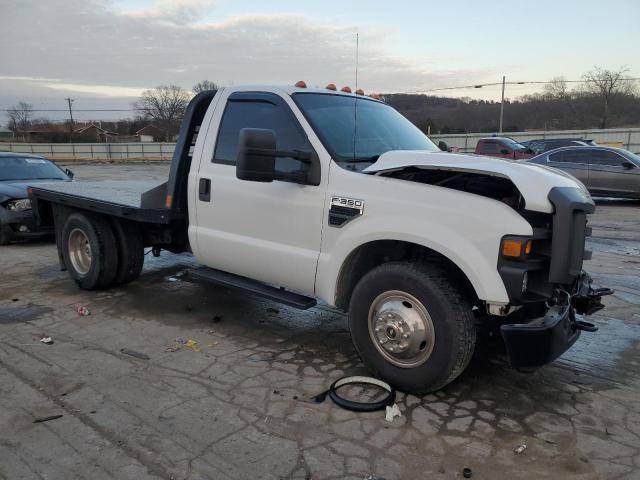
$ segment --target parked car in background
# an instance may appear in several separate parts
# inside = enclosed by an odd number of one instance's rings
[[[489,137],[478,140],[475,150],[475,154],[500,158],[504,158],[516,160],[520,160],[532,158],[534,155],[532,151],[527,147],[508,137]]]
[[[536,155],[561,147],[574,146],[596,146],[597,144],[592,139],[574,138],[558,138],[554,139],[536,139],[520,143],[529,148]]]
[[[556,168],[568,172],[583,183],[588,189],[592,195],[640,199],[640,156],[623,149],[610,147],[596,146],[575,146],[560,148],[546,152],[533,158],[529,162]]]
[[[34,155],[18,153],[0,152],[0,245],[6,245],[12,240],[17,240],[44,236],[52,233],[52,229],[38,229],[36,219],[27,192],[28,186],[40,182],[71,181],[73,175],[69,169],[65,171],[44,157]]]

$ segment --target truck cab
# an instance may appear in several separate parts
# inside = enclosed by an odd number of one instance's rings
[[[585,188],[571,177],[538,165],[442,152],[417,128],[385,102],[359,94],[298,86],[235,86],[199,94],[191,101],[183,122],[168,181],[152,188],[125,182],[98,185],[34,186],[30,194],[42,221],[55,223],[60,262],[81,288],[106,288],[134,280],[142,268],[143,248],[191,252],[203,267],[191,273],[192,278],[235,287],[301,308],[315,306],[316,299],[348,312],[353,344],[370,370],[403,391],[434,392],[454,380],[471,360],[479,330],[498,324],[513,366],[531,370],[555,359],[575,342],[582,332],[597,329],[580,316],[603,308],[599,298],[609,291],[592,289],[590,277],[582,269],[588,215],[595,207]]]
[[[520,160],[532,158],[535,154],[532,150],[510,138],[506,137],[489,137],[478,140],[474,154],[514,160]]]

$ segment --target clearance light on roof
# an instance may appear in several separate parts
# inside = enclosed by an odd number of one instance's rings
[[[307,88],[306,82],[301,80],[295,83],[295,87],[300,88]]]
[[[348,86],[344,86],[341,90],[342,92],[347,93],[352,93],[352,91],[350,87]]]
[[[325,88],[328,90],[336,91],[337,89],[336,85],[333,83],[329,83]]]
[[[364,91],[361,89],[357,89],[355,92],[356,95],[364,95]]]

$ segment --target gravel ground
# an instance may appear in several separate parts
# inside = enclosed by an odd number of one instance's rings
[[[640,479],[640,202],[601,201],[591,221],[595,234],[588,244],[595,254],[586,265],[598,285],[614,287],[616,294],[606,299],[607,308],[592,318],[601,329],[596,334],[584,334],[572,350],[551,365],[527,375],[510,370],[497,350],[479,349],[466,373],[443,391],[422,397],[400,394],[397,402],[403,415],[389,424],[382,413],[352,413],[327,402],[316,404],[305,401],[345,373],[364,372],[350,340],[345,316],[322,305],[302,312],[226,289],[176,281],[174,275],[194,264],[189,255],[148,256],[141,278],[127,287],[98,292],[79,291],[64,271],[59,271],[54,243],[45,241],[0,247],[0,478],[9,479],[158,479],[361,479],[370,473],[391,479],[461,479],[463,467],[470,467],[475,479],[557,479]],[[162,180],[168,169],[167,163],[116,165],[70,165],[79,180],[140,178]],[[81,317],[75,312],[77,304],[87,305],[92,315]],[[43,333],[54,338],[52,346],[38,342]],[[36,424],[34,419],[54,415],[63,417]],[[142,353],[147,359],[120,352],[122,348]],[[521,454],[513,453],[520,444],[528,446]],[[191,348],[183,342],[196,341]]]

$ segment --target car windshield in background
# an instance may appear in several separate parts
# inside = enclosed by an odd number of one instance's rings
[[[0,181],[28,180],[41,179],[66,180],[67,177],[62,170],[46,159],[25,157],[5,157],[0,159]]]
[[[626,150],[621,149],[619,150],[618,150],[620,154],[629,160],[633,163],[640,167],[640,155],[631,152]]]
[[[306,93],[296,93],[294,98],[316,132],[336,161],[343,162],[374,162],[383,153],[394,150],[415,150],[438,151],[437,147],[427,136],[393,108],[383,103],[353,96]]]
[[[503,138],[502,141],[513,150],[522,151],[528,150],[527,149],[527,147],[509,138]]]

